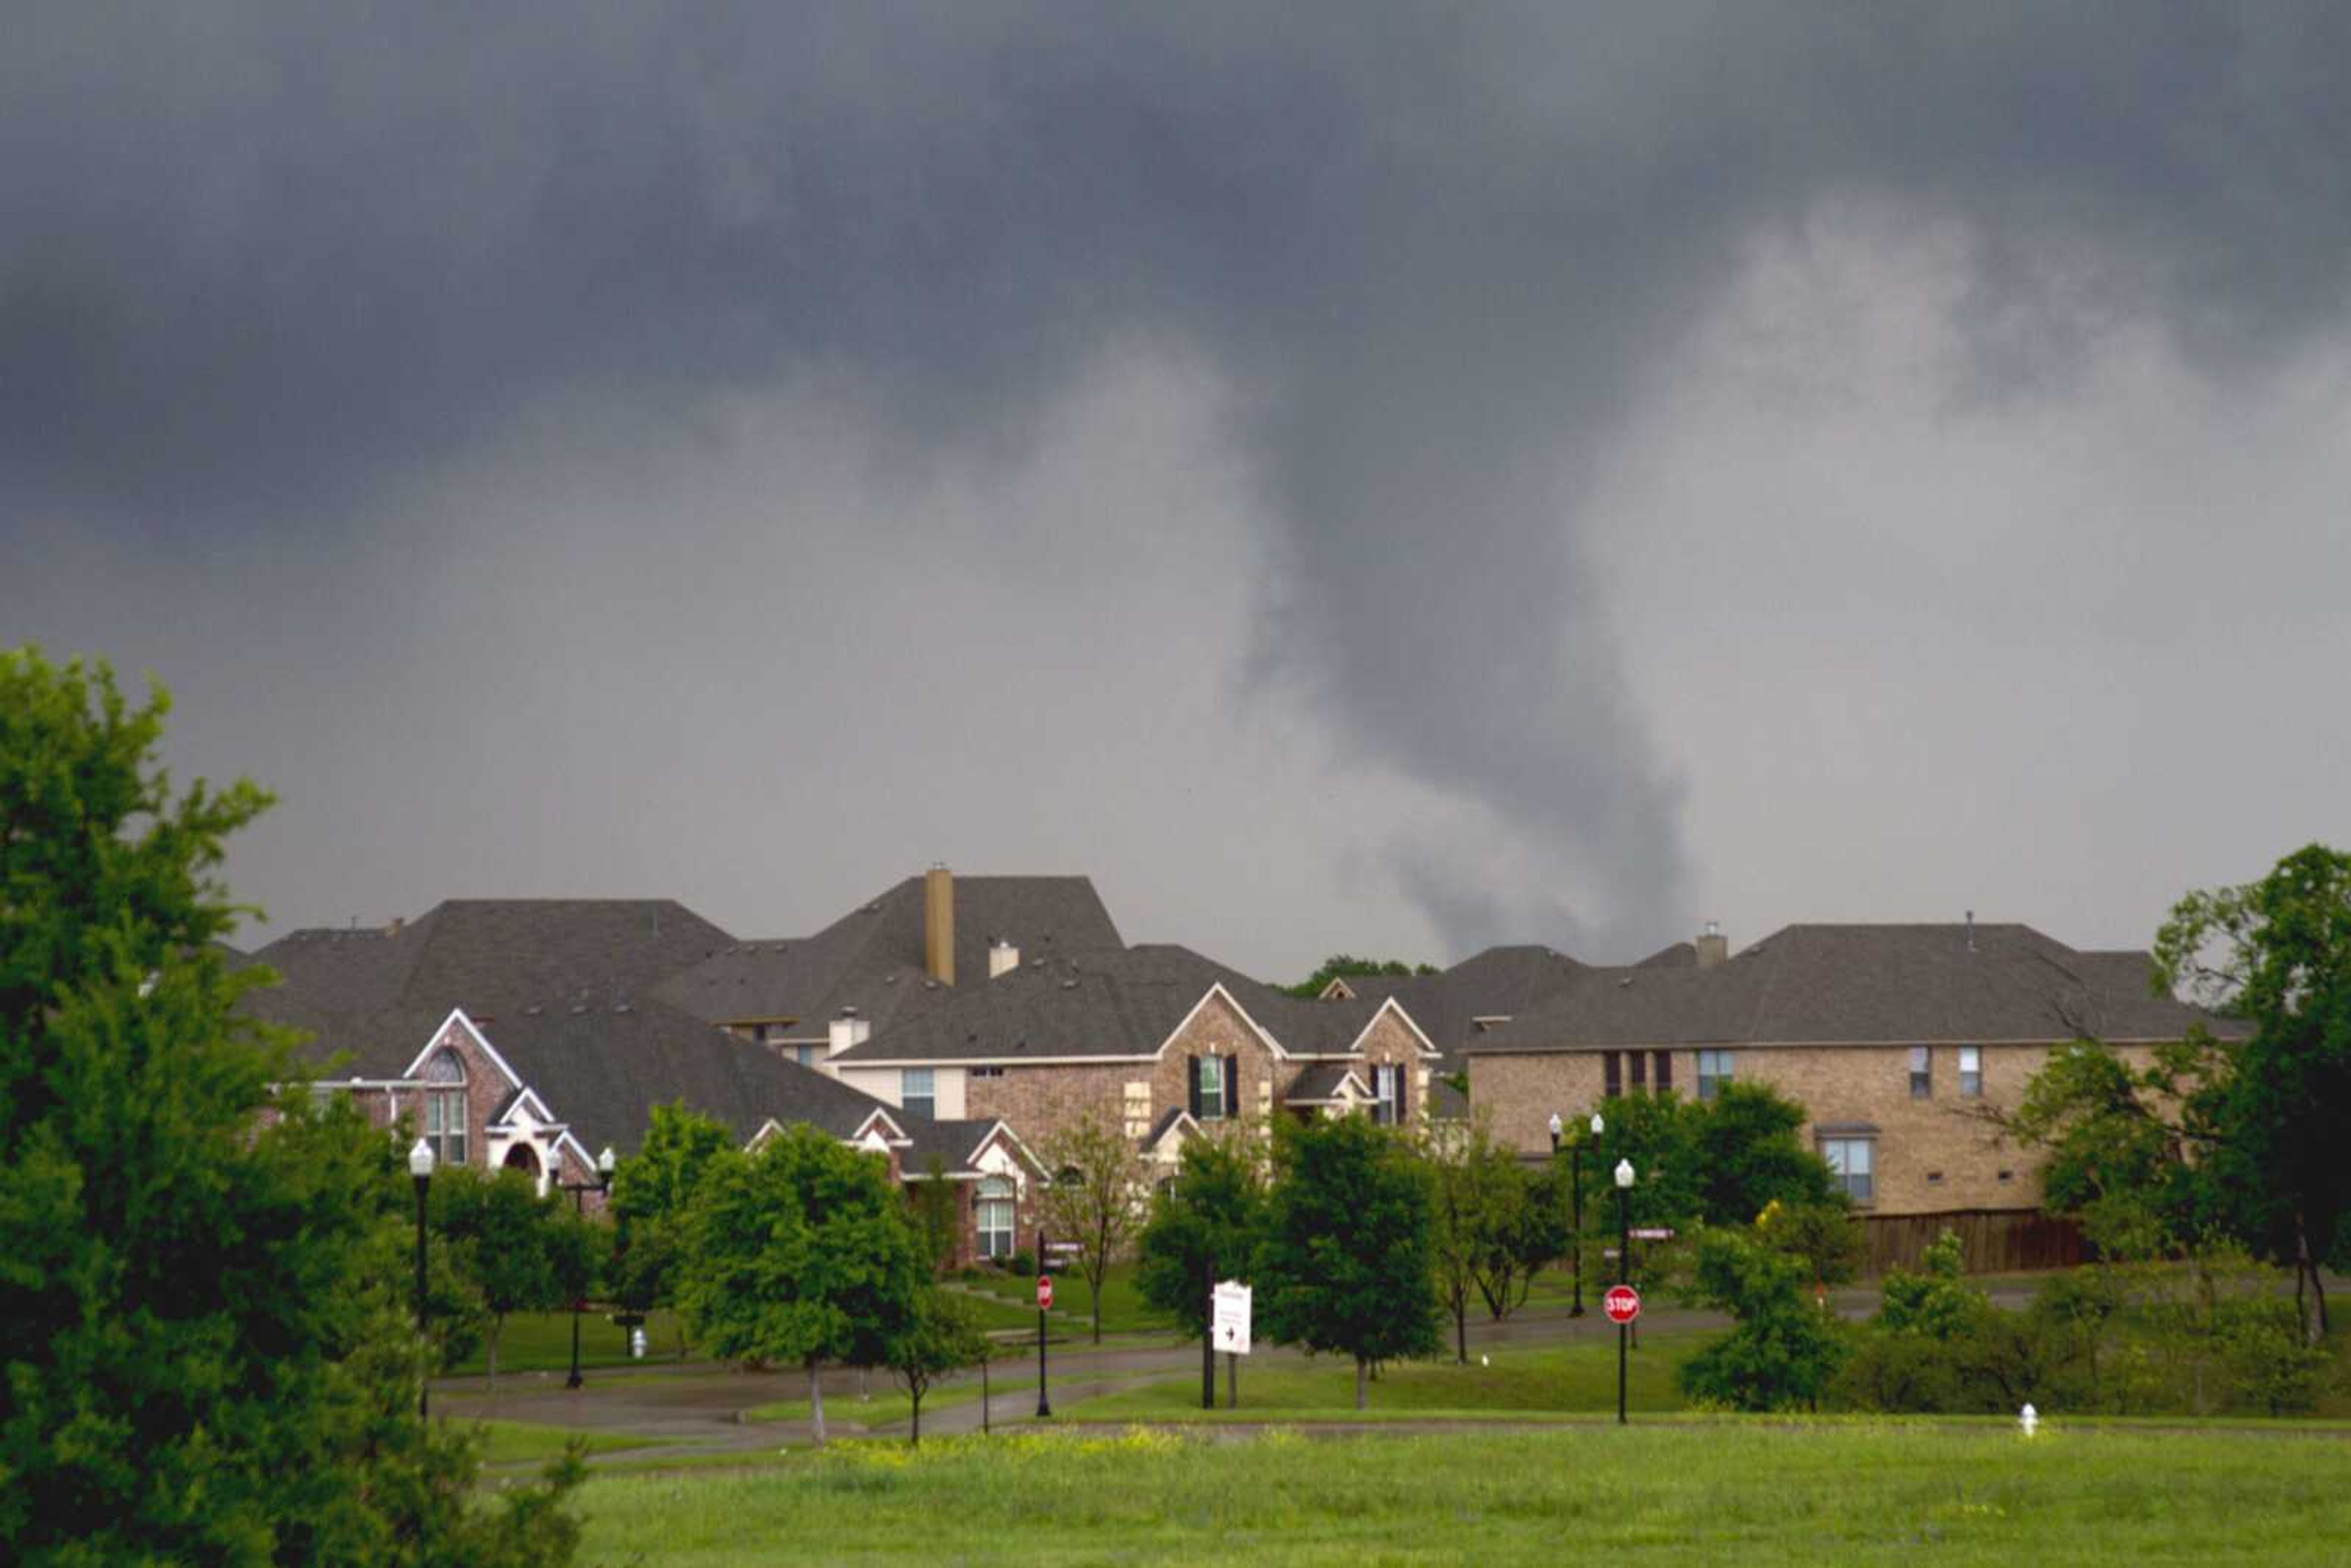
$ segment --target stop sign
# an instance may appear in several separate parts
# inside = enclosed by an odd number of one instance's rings
[[[1051,1278],[1048,1275],[1040,1275],[1037,1280],[1036,1291],[1038,1308],[1041,1311],[1051,1308],[1053,1298],[1053,1287]]]
[[[1604,1298],[1604,1312],[1612,1322],[1627,1325],[1639,1316],[1641,1309],[1640,1298],[1636,1291],[1629,1285],[1619,1284],[1609,1288]]]

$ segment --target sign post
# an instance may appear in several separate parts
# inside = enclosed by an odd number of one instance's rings
[[[1038,1250],[1040,1270],[1038,1285],[1038,1337],[1039,1377],[1037,1416],[1049,1419],[1051,1415],[1048,1392],[1047,1315],[1051,1302],[1051,1284],[1050,1275],[1040,1272],[1050,1254],[1050,1239],[1040,1226]]]
[[[1252,1288],[1246,1284],[1228,1281],[1216,1283],[1212,1293],[1211,1340],[1215,1347],[1227,1354],[1229,1408],[1237,1406],[1237,1357],[1251,1354],[1251,1332]]]
[[[1626,1424],[1627,1362],[1628,1326],[1639,1316],[1639,1296],[1630,1282],[1630,1248],[1629,1192],[1635,1180],[1635,1170],[1628,1159],[1620,1159],[1613,1173],[1619,1197],[1620,1240],[1618,1263],[1620,1282],[1607,1291],[1603,1303],[1607,1316],[1619,1326],[1619,1388],[1618,1411],[1620,1426]]]

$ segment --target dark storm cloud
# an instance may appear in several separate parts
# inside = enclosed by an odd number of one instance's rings
[[[1362,753],[1490,811],[1551,869],[1508,906],[1428,844],[1395,845],[1395,872],[1453,935],[1596,930],[1647,945],[1687,924],[1677,792],[1628,695],[1581,533],[1590,470],[1656,364],[1733,274],[1742,237],[1844,198],[1972,225],[1981,264],[1966,306],[1981,394],[2064,373],[2070,350],[2116,320],[2158,319],[2216,372],[2252,370],[2345,306],[2351,12],[2264,2],[2228,6],[1167,7],[1136,18],[1007,7],[410,7],[334,20],[319,7],[39,8],[0,61],[0,523],[57,511],[193,551],[360,527],[371,497],[416,467],[490,441],[543,397],[591,398],[643,421],[689,421],[706,394],[837,373],[900,454],[1011,444],[1100,342],[1133,333],[1177,339],[1226,378],[1273,545],[1257,669],[1302,685]]]

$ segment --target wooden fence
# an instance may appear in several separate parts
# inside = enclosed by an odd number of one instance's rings
[[[1947,1228],[1959,1235],[1965,1249],[1965,1269],[1970,1272],[2010,1272],[2068,1268],[2085,1262],[2090,1251],[2076,1223],[2030,1210],[1957,1210],[1938,1213],[1894,1216],[1867,1215],[1863,1221],[1869,1249],[1865,1272],[1878,1274],[1894,1266],[1917,1270],[1927,1250]]]

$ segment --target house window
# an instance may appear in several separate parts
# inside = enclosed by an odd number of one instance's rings
[[[1834,1180],[1852,1202],[1862,1206],[1872,1202],[1874,1188],[1874,1141],[1865,1137],[1823,1137],[1820,1142],[1820,1153],[1829,1166]]]
[[[1009,1178],[989,1176],[977,1185],[975,1205],[979,1257],[989,1260],[1010,1257],[1015,1249],[1015,1186]]]
[[[901,1081],[901,1107],[909,1113],[929,1118],[935,1115],[935,1069],[902,1069]]]
[[[1223,1058],[1212,1054],[1197,1058],[1198,1082],[1197,1086],[1198,1121],[1207,1122],[1222,1120],[1226,1101],[1225,1077],[1228,1065]]]
[[[1622,1092],[1622,1084],[1620,1053],[1614,1051],[1602,1052],[1604,1082],[1604,1092],[1606,1097],[1618,1097]]]
[[[1630,1059],[1632,1088],[1637,1092],[1645,1090],[1647,1086],[1646,1070],[1647,1061],[1646,1053],[1639,1051],[1626,1052]]]
[[[1733,1052],[1724,1050],[1698,1051],[1697,1054],[1697,1094],[1699,1101],[1709,1101],[1715,1098],[1734,1078]]]
[[[794,1060],[801,1066],[814,1068],[820,1063],[825,1047],[813,1043],[799,1043],[794,1047]]]
[[[468,1123],[465,1071],[462,1060],[455,1051],[444,1050],[427,1061],[424,1072],[425,1083],[423,1135],[437,1163],[459,1166],[466,1163]]]
[[[976,1079],[998,1079],[1004,1076],[1004,1069],[1000,1066],[977,1066],[969,1069],[969,1077]]]
[[[1672,1053],[1667,1051],[1658,1051],[1654,1053],[1653,1082],[1656,1090],[1661,1093],[1670,1091],[1673,1087]]]
[[[1372,1118],[1377,1124],[1395,1125],[1398,1122],[1397,1107],[1399,1095],[1401,1067],[1392,1064],[1380,1064],[1372,1067],[1374,1100],[1372,1107]]]
[[[1959,1050],[1959,1091],[1963,1098],[1977,1098],[1981,1096],[1983,1088],[1980,1049],[1973,1046],[1962,1046]]]
[[[1933,1093],[1930,1048],[1924,1046],[1913,1046],[1908,1052],[1909,1086],[1911,1097],[1915,1099],[1930,1099]]]

